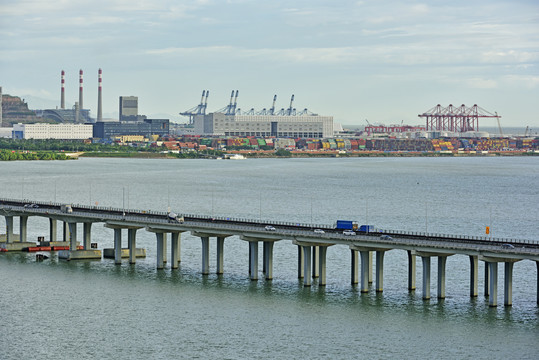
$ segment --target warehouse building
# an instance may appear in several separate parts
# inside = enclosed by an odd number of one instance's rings
[[[82,140],[91,138],[93,134],[93,126],[90,124],[50,124],[46,123],[28,124],[14,124],[13,128],[12,137],[14,139],[48,139],[71,140]]]

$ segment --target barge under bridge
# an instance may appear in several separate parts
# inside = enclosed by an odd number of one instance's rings
[[[223,256],[225,238],[235,236],[249,244],[249,275],[251,280],[258,280],[259,256],[259,243],[263,243],[262,264],[264,277],[269,280],[273,278],[273,246],[276,241],[288,240],[298,247],[298,277],[303,278],[304,286],[311,286],[311,278],[318,278],[319,287],[326,285],[326,253],[329,246],[348,246],[351,256],[351,284],[360,284],[361,292],[368,292],[369,283],[373,282],[373,256],[376,260],[374,276],[376,292],[383,292],[383,262],[385,252],[396,249],[405,250],[408,255],[408,290],[413,291],[416,287],[416,258],[421,257],[423,267],[422,292],[423,299],[430,299],[431,258],[437,258],[437,298],[445,298],[445,270],[447,257],[454,255],[468,256],[470,261],[470,297],[478,296],[479,261],[484,262],[484,294],[489,297],[489,306],[497,306],[498,264],[503,263],[504,271],[504,305],[512,306],[512,277],[514,262],[526,260],[535,261],[537,266],[537,300],[539,304],[539,242],[526,240],[494,239],[483,237],[448,235],[383,230],[369,233],[359,232],[354,235],[345,235],[340,231],[328,226],[274,222],[184,214],[180,214],[181,221],[173,220],[164,212],[72,205],[68,213],[63,204],[25,200],[0,199],[0,216],[5,216],[6,228],[5,241],[0,240],[0,251],[19,251],[37,244],[27,241],[27,223],[30,216],[48,217],[50,225],[49,244],[62,243],[57,241],[57,221],[64,224],[64,244],[68,244],[69,250],[61,250],[57,256],[67,260],[101,258],[101,251],[91,247],[91,226],[96,222],[114,230],[114,246],[113,253],[116,265],[121,263],[122,253],[134,264],[137,256],[136,231],[142,229],[156,234],[157,247],[157,269],[163,269],[167,258],[166,252],[168,233],[171,240],[171,269],[179,268],[181,249],[181,233],[188,232],[202,240],[202,274],[209,274],[209,238],[217,238],[217,273],[222,274],[224,270]],[[78,247],[77,230],[78,225],[83,225],[83,245]],[[128,249],[122,249],[122,230],[128,231]],[[19,217],[19,235],[14,233],[14,217]],[[313,232],[315,228],[323,231]]]

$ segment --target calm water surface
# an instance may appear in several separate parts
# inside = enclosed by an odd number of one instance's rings
[[[156,242],[153,234],[138,230],[137,246],[146,248],[148,256],[134,264],[114,265],[113,260],[66,262],[53,257],[38,264],[34,254],[12,253],[0,255],[0,328],[3,344],[0,348],[0,359],[189,358],[245,359],[250,358],[455,358],[536,359],[539,352],[539,309],[537,305],[537,267],[532,261],[520,261],[514,266],[513,307],[489,308],[483,293],[483,277],[479,279],[480,297],[469,299],[469,262],[467,256],[454,255],[447,260],[446,299],[421,300],[421,266],[418,260],[416,292],[407,292],[407,260],[405,251],[387,251],[384,261],[384,293],[361,294],[350,282],[350,254],[344,245],[328,248],[327,286],[304,288],[297,278],[297,251],[289,241],[277,242],[274,251],[274,280],[251,282],[248,276],[248,244],[233,236],[225,241],[225,275],[201,276],[201,240],[182,233],[182,261],[179,270],[156,270]],[[480,236],[489,224],[495,236],[535,240],[539,229],[539,158],[512,158],[267,159],[236,161],[114,159],[86,159],[58,162],[0,162],[0,197],[18,198],[132,208],[192,213],[324,224],[332,224],[337,219],[352,219],[387,229],[473,235]],[[113,246],[113,231],[94,223],[91,239],[101,248]],[[48,235],[48,220],[33,217],[28,220],[29,240]],[[499,272],[498,304],[503,304],[503,266]],[[215,242],[212,238],[210,271],[215,271]],[[436,260],[431,273],[432,294],[436,293]],[[0,232],[5,234],[5,222],[1,220]]]

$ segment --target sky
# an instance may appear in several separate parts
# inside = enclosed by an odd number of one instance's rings
[[[203,90],[209,90],[208,112],[217,110],[229,104],[231,90],[239,90],[238,105],[242,110],[269,108],[276,93],[277,109],[288,108],[291,95],[295,95],[294,108],[334,117],[335,122],[345,124],[425,124],[418,116],[437,105],[477,105],[501,116],[502,127],[539,127],[539,1],[466,0],[430,1],[215,0],[0,0],[0,83],[3,93],[23,97],[32,109],[60,107],[60,70],[66,70],[66,105],[70,107],[78,100],[78,71],[84,70],[84,105],[95,118],[97,112],[97,71],[103,70],[103,117],[118,119],[118,96],[139,96],[139,113],[152,118],[168,118],[178,123],[188,120],[178,114],[199,104]],[[495,119],[481,121],[480,126],[495,126]]]

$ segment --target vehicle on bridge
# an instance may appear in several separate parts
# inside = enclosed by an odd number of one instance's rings
[[[173,212],[169,212],[167,216],[169,222],[172,223],[182,223],[184,222],[184,218],[183,216],[179,216]]]
[[[349,236],[353,236],[357,234],[354,231],[350,230],[345,230],[344,229],[343,234]]]
[[[268,231],[274,231],[276,230],[275,227],[271,226],[272,225],[267,225],[266,227],[265,225],[265,230]]]
[[[352,230],[354,231],[358,229],[358,223],[354,221],[344,220],[337,220],[336,224],[335,229],[340,230]]]
[[[319,234],[323,234],[325,233],[324,230],[320,229],[316,229],[315,228],[314,233]]]
[[[65,213],[72,213],[73,211],[72,206],[68,204],[69,205],[62,205],[61,207],[61,211]]]

